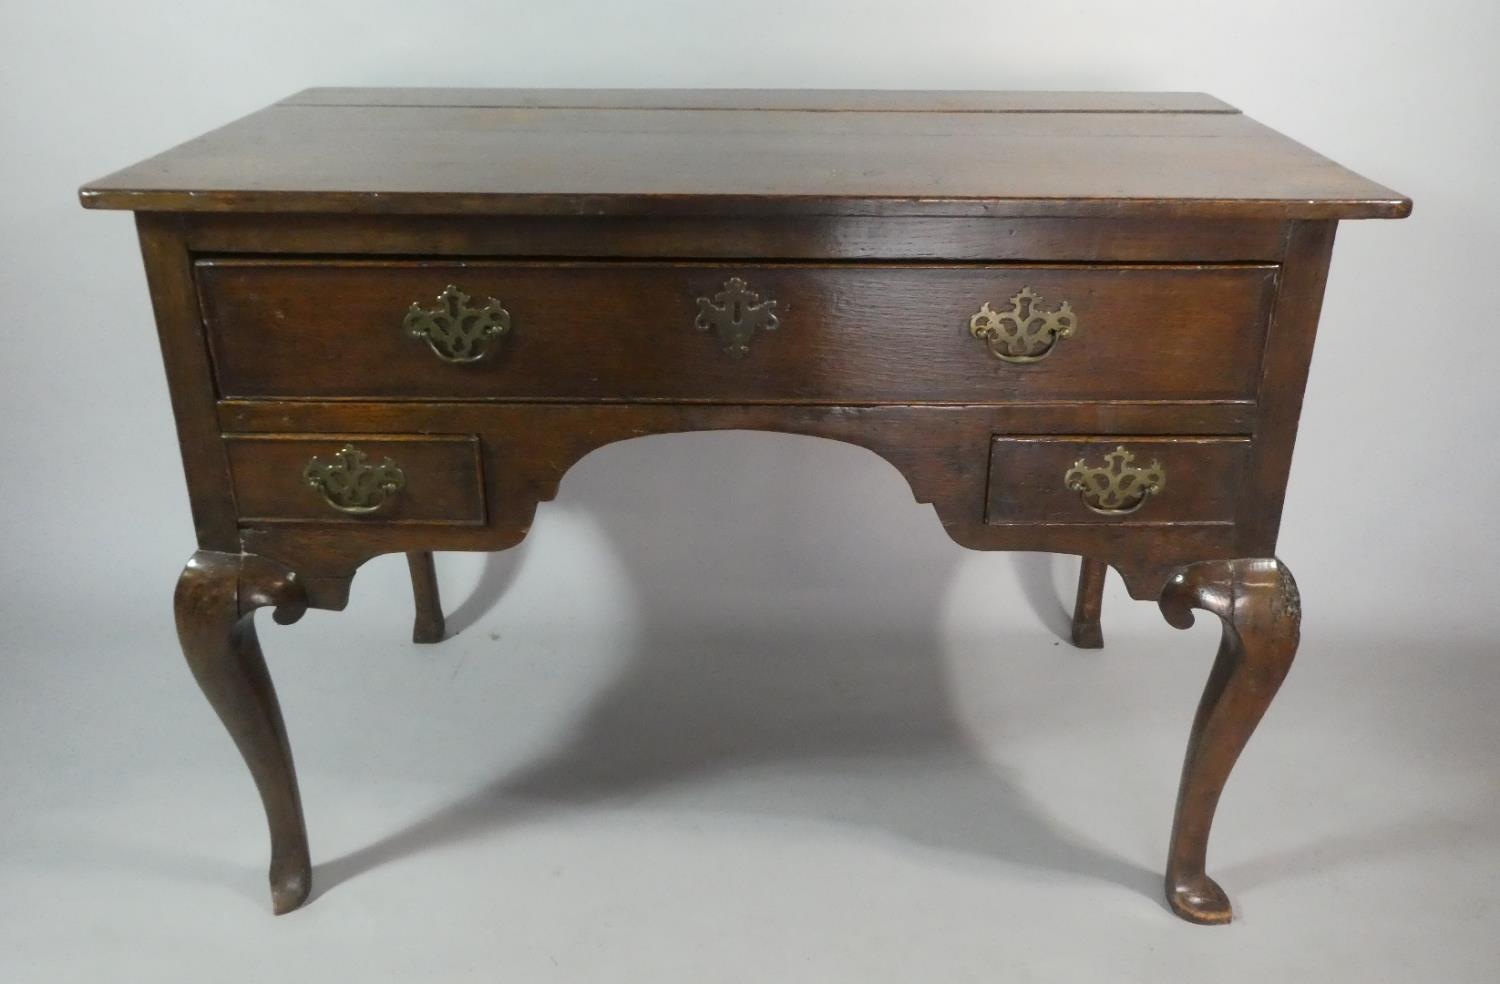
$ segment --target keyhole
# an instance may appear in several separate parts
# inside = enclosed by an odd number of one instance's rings
[[[733,322],[737,323],[742,320],[742,303],[738,300],[732,301],[731,316]]]

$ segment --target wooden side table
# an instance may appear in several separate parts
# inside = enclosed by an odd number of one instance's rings
[[[287,736],[251,618],[263,606],[286,624],[311,607],[342,609],[356,568],[377,553],[409,554],[422,642],[444,635],[430,550],[502,550],[519,542],[569,466],[602,444],[651,433],[750,428],[814,435],[864,446],[893,463],[957,542],[973,549],[1058,551],[1084,556],[1074,640],[1099,645],[1099,592],[1107,565],[1181,628],[1198,608],[1222,619],[1224,637],[1191,732],[1166,870],[1167,897],[1177,914],[1200,923],[1227,922],[1231,905],[1204,868],[1211,821],[1229,771],[1288,670],[1298,643],[1298,588],[1274,552],[1293,443],[1337,220],[1407,215],[1410,203],[1201,94],[311,89],[82,189],[84,205],[136,212],[199,541],[176,590],[177,625],[189,666],[244,756],[264,801],[272,838],[270,877],[275,911],[297,908],[311,889],[306,831]]]

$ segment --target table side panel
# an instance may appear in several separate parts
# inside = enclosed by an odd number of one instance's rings
[[[227,552],[239,549],[235,507],[228,464],[216,425],[214,376],[193,278],[192,259],[186,244],[181,217],[169,214],[142,213],[135,217],[183,464],[195,533],[200,548]]]
[[[1275,557],[1295,441],[1325,291],[1337,222],[1293,222],[1287,232],[1288,247],[1260,371],[1261,379],[1257,401],[1258,410],[1253,456],[1240,504],[1240,557]]]

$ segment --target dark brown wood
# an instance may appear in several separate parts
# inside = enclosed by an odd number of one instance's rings
[[[289,397],[715,402],[972,403],[1033,399],[1246,399],[1259,385],[1258,359],[1277,269],[1269,266],[1006,266],[692,266],[622,263],[563,264],[301,263],[239,260],[199,262],[198,275],[221,394],[237,398]],[[498,298],[513,324],[482,363],[445,363],[401,326],[412,303],[429,309],[449,283],[460,287],[477,307]],[[1040,362],[1013,365],[996,358],[968,328],[982,304],[1003,312],[1025,287],[1039,293],[1045,311],[1069,303],[1079,326]],[[779,328],[753,334],[746,358],[730,358],[716,335],[695,328],[699,298],[714,298],[730,278],[740,278],[763,299],[775,301]]]
[[[1286,244],[1286,223],[1265,220],[1231,221],[1203,219],[1088,221],[1007,216],[918,218],[912,217],[821,216],[728,218],[721,216],[487,216],[480,220],[461,216],[277,215],[195,212],[181,217],[190,249],[199,254],[335,254],[466,257],[657,258],[701,259],[858,260],[1087,262],[1106,256],[1117,262],[1280,263]]]
[[[413,642],[420,644],[434,644],[442,641],[446,636],[446,626],[440,598],[433,555],[430,551],[413,551],[406,554],[413,587],[415,610],[413,633]]]
[[[310,522],[364,524],[483,524],[485,517],[483,480],[477,439],[473,435],[421,436],[402,435],[230,434],[224,437],[234,481],[237,506],[242,523]],[[370,517],[341,514],[302,478],[306,465],[315,457],[328,462],[347,444],[366,454],[371,461],[392,460],[405,474],[405,487],[391,497],[389,507]]]
[[[1248,480],[1243,487],[1240,556],[1274,556],[1297,428],[1322,304],[1336,228],[1335,222],[1290,223],[1287,232],[1287,255],[1261,367],[1255,449]]]
[[[272,831],[272,895],[278,912],[302,903],[310,885],[305,833],[284,727],[252,628],[255,607],[342,609],[358,566],[377,554],[408,554],[419,642],[441,639],[444,627],[431,551],[507,549],[521,541],[569,468],[595,448],[649,434],[748,429],[810,435],[865,447],[889,463],[955,542],[971,549],[1053,551],[1082,556],[1073,640],[1096,646],[1106,568],[1181,626],[1194,606],[1221,616],[1225,637],[1190,739],[1167,873],[1171,906],[1190,921],[1227,921],[1229,902],[1203,869],[1218,792],[1291,661],[1298,627],[1295,584],[1273,556],[1337,218],[1405,215],[1411,204],[1202,95],[481,90],[311,90],[82,190],[85,205],[135,209],[200,547],[178,585],[177,623],[189,664],[256,777]],[[451,365],[402,325],[410,306],[431,307],[450,282],[481,304],[501,298],[511,325],[484,362]],[[1002,311],[1024,286],[1042,294],[1042,311],[1068,301],[1078,323],[1040,362],[1000,361],[968,328],[981,303]],[[1166,470],[1160,491],[1127,514],[1092,511],[1065,477],[1076,461],[1095,466],[1117,446]],[[694,321],[731,276],[776,304],[777,326],[752,333],[740,359]],[[336,510],[306,468],[349,447],[401,471],[362,513]]]
[[[280,707],[258,643],[252,616],[257,608],[274,607],[274,619],[283,625],[297,621],[308,605],[294,572],[262,558],[200,550],[190,559],[178,582],[175,603],[177,629],[184,655],[197,682],[232,737],[252,775],[263,802],[271,837],[270,881],[274,912],[281,914],[301,906],[311,890],[311,868],[300,795]]]
[[[214,419],[216,395],[210,359],[197,305],[190,258],[185,247],[181,221],[178,216],[141,213],[135,217],[159,338],[188,487],[188,495],[199,546],[204,549],[237,552],[239,542],[228,465]]]
[[[388,436],[397,425],[418,432],[446,430],[480,435],[489,522],[484,528],[369,522],[246,524],[243,534],[248,548],[286,562],[305,576],[314,605],[338,607],[337,594],[324,597],[312,579],[347,580],[359,564],[375,554],[416,549],[504,549],[523,539],[539,502],[551,500],[566,469],[597,447],[643,435],[712,430],[767,430],[818,436],[866,447],[887,460],[911,486],[916,500],[932,504],[949,535],[961,544],[979,549],[1055,550],[1105,558],[1119,570],[1135,597],[1155,599],[1170,570],[1199,558],[1232,555],[1237,530],[1233,524],[1097,522],[985,524],[985,501],[991,478],[988,451],[997,432],[1076,433],[1079,422],[1103,423],[1119,437],[1159,435],[1161,421],[1193,416],[1180,406],[1080,410],[1066,406],[986,407],[893,406],[856,408],[841,406],[621,404],[395,404],[239,401],[223,406],[225,428],[241,433],[268,428],[352,438],[363,433]]]
[[[86,206],[143,210],[398,214],[543,215],[986,215],[997,214],[1118,219],[1131,217],[1275,219],[1350,218],[1405,215],[1411,202],[1236,112],[1173,111],[1170,98],[1155,94],[1115,97],[1103,108],[1094,98],[1010,95],[1001,106],[947,113],[942,97],[931,97],[924,112],[913,95],[845,97],[831,111],[820,97],[806,97],[816,113],[798,107],[795,93],[773,101],[760,94],[713,97],[713,108],[674,108],[658,93],[617,94],[598,107],[581,106],[573,93],[551,100],[566,108],[513,106],[536,95],[492,93],[486,105],[438,90],[392,105],[392,93],[378,90],[326,104],[279,103],[83,188]]]
[[[225,433],[278,433],[367,434],[406,431],[481,433],[488,429],[551,425],[556,421],[573,421],[581,408],[595,409],[608,420],[618,413],[639,413],[643,424],[671,418],[673,405],[633,404],[638,410],[596,404],[560,405],[510,404],[497,406],[443,401],[401,402],[282,400],[221,400],[218,406],[219,425]],[[861,420],[907,414],[928,417],[934,424],[967,421],[991,434],[1070,435],[1082,434],[1243,436],[1252,433],[1256,419],[1255,404],[1249,401],[1171,401],[1019,402],[991,405],[903,406],[859,408],[851,415]],[[682,419],[690,424],[713,420],[718,413],[743,415],[751,409],[689,405],[681,408]],[[788,405],[786,419],[794,421],[810,415],[840,415],[842,408]],[[757,415],[757,419],[776,420],[775,414]],[[483,438],[483,444],[504,438]]]
[[[1244,559],[1193,564],[1172,577],[1163,593],[1159,607],[1170,624],[1181,629],[1193,625],[1192,609],[1199,608],[1219,617],[1223,625],[1221,644],[1191,730],[1172,831],[1166,877],[1167,898],[1174,911],[1189,921],[1211,924],[1229,922],[1232,912],[1226,893],[1205,871],[1208,841],[1219,798],[1233,766],[1289,671],[1300,638],[1301,596],[1289,570],[1276,559]]]
[[[986,521],[993,525],[1038,523],[1080,525],[1233,524],[1250,443],[1249,438],[1199,438],[1177,437],[1167,439],[1042,437],[1020,438],[996,436],[992,442]],[[1135,456],[1136,467],[1160,462],[1168,479],[1162,492],[1148,497],[1137,510],[1125,515],[1103,515],[1088,508],[1079,493],[1069,490],[1064,478],[1078,460],[1095,467],[1104,465],[1104,456],[1119,448]]]
[[[1073,644],[1079,648],[1098,649],[1104,647],[1101,624],[1102,598],[1108,568],[1106,563],[1085,556],[1081,564],[1072,622],[1071,637]]]

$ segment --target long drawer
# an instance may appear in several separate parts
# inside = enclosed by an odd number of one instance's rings
[[[230,258],[199,260],[196,275],[219,391],[223,397],[602,401],[981,403],[1020,400],[1253,400],[1277,268],[1263,265],[742,265],[603,262],[293,261]]]

